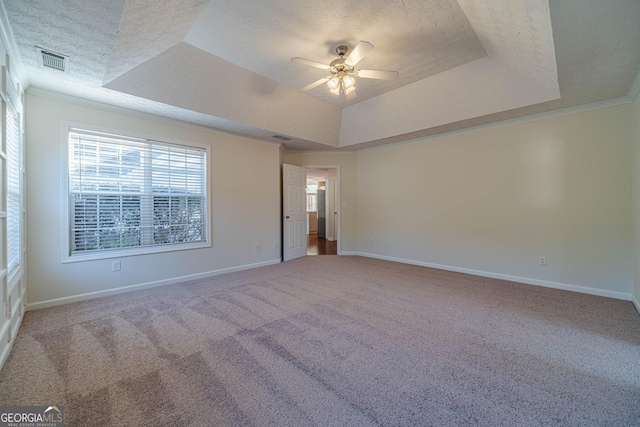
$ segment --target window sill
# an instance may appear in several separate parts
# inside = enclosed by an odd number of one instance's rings
[[[206,248],[211,247],[210,242],[196,242],[198,243],[171,245],[147,246],[128,249],[119,249],[99,251],[83,254],[63,255],[62,263],[70,263],[105,259],[154,254],[159,253]]]

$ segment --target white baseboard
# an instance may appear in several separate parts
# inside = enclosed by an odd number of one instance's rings
[[[105,290],[75,295],[31,303],[26,306],[26,311],[36,310],[61,305],[92,299],[107,296],[145,289],[174,284],[191,280],[195,280],[233,272],[241,271],[271,265],[279,264],[281,260],[277,259],[258,263],[250,264],[210,271],[167,279]]]
[[[640,314],[640,303],[634,295],[620,292],[541,280],[464,268],[399,258],[357,251],[342,251],[339,255],[350,256],[360,256],[432,268],[463,273],[515,282],[602,296],[631,301]],[[27,311],[34,310],[117,294],[178,283],[190,280],[195,280],[208,277],[271,265],[279,264],[281,260],[277,259],[264,262],[227,268],[140,284],[76,295],[31,303],[26,306]],[[0,367],[4,363],[5,353],[0,358]]]
[[[588,294],[613,298],[628,301],[632,301],[632,295],[626,293],[582,286],[541,280],[490,272],[458,267],[398,258],[363,252],[350,252],[348,254],[414,265],[480,276],[527,284]],[[636,308],[640,309],[636,300],[635,302]],[[342,255],[347,255],[344,251]]]

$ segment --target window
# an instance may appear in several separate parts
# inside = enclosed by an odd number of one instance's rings
[[[313,193],[307,193],[307,212],[313,212],[317,211],[317,194]]]
[[[318,186],[316,181],[308,178],[307,180],[307,184],[306,188],[307,192],[307,212],[317,212],[317,188]]]
[[[10,272],[20,265],[21,243],[21,181],[20,118],[11,103],[8,102],[6,116],[6,143],[7,159],[6,163],[7,171],[7,268]]]
[[[68,131],[69,254],[71,258],[85,255],[102,254],[91,258],[122,255],[123,251],[135,253],[182,249],[206,246],[208,239],[206,152],[203,148],[109,134],[70,127]]]

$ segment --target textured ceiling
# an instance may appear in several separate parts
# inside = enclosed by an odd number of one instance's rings
[[[150,0],[2,0],[31,88],[37,88],[168,117],[272,142],[274,133],[290,136],[286,149],[356,149],[412,139],[523,116],[627,96],[640,67],[640,1],[636,0],[392,0],[320,0],[312,3],[289,0],[188,0],[177,2]],[[376,46],[359,64],[359,68],[399,70],[400,78],[393,82],[359,79],[357,99],[352,102],[330,95],[322,85],[305,95],[296,90],[323,76],[324,71],[290,62],[294,55],[325,63],[335,58],[334,50],[340,43],[352,47],[363,39]],[[70,56],[69,74],[39,67],[35,57],[35,45]]]
[[[138,0],[126,2],[120,23],[117,36],[111,52],[110,59],[104,75],[104,84],[155,56],[183,40],[208,2],[207,0],[182,0],[178,2],[173,2],[170,6],[171,13],[167,13],[168,7],[166,3],[155,0]]]
[[[302,57],[326,64],[337,58],[335,48],[343,44],[352,49],[360,40],[371,41],[376,47],[357,65],[357,69],[398,70],[399,78],[394,81],[359,79],[357,86],[358,98],[349,102],[342,96],[331,95],[324,85],[309,92],[311,96],[341,107],[353,104],[485,56],[484,49],[457,1],[453,0],[426,1],[422,0],[387,1],[335,0],[304,2],[297,0],[229,0],[210,2],[184,41],[201,49],[277,82],[298,89],[327,75],[327,71],[290,62],[291,57]]]
[[[632,0],[609,2],[598,1],[588,2],[580,0],[550,1],[550,8],[557,61],[557,69],[561,98],[536,104],[463,120],[420,130],[364,142],[350,147],[352,149],[360,149],[416,139],[522,117],[615,99],[627,96],[635,79],[640,73],[640,7],[640,1]]]
[[[125,1],[117,0],[105,2],[101,0],[87,0],[80,2],[69,0],[29,1],[3,1],[15,40],[30,84],[45,88],[58,89],[70,94],[91,98],[104,92],[102,82],[120,21]],[[38,66],[35,45],[70,57],[68,74]]]

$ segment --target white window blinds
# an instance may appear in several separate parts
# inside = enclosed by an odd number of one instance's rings
[[[11,107],[7,108],[6,121],[7,181],[7,267],[10,272],[15,268],[20,265],[21,241],[21,205],[20,201],[21,175],[20,140],[20,117]]]
[[[80,129],[69,129],[69,174],[70,254],[76,254],[125,248],[162,245],[175,245],[206,241],[207,231],[206,168],[206,151],[201,148],[99,133]]]

